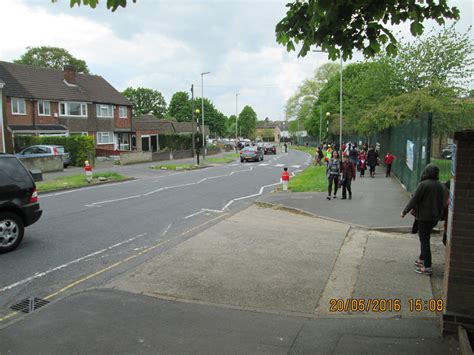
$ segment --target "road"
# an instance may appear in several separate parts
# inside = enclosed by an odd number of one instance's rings
[[[40,201],[44,214],[38,223],[26,229],[25,238],[21,246],[16,251],[0,256],[0,328],[13,318],[10,306],[26,298],[35,297],[51,301],[80,290],[97,286],[130,269],[163,251],[176,245],[229,215],[248,207],[258,197],[271,191],[279,181],[283,165],[288,167],[293,174],[310,164],[309,154],[291,150],[286,154],[281,152],[275,156],[265,156],[265,161],[258,163],[242,163],[238,161],[224,166],[182,172],[158,171],[154,175],[130,181],[42,195]]]

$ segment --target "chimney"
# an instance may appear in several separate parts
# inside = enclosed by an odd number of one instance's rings
[[[72,65],[65,65],[64,68],[64,79],[66,82],[67,83],[71,85],[76,85],[76,70],[74,66]]]

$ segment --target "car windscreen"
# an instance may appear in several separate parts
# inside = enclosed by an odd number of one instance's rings
[[[56,147],[56,150],[58,154],[64,154],[65,152],[65,151],[64,147]]]
[[[20,182],[32,180],[28,172],[24,166],[14,157],[0,157],[0,186],[9,185],[13,181]]]

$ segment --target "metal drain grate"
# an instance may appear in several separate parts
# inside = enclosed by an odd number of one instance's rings
[[[16,304],[11,306],[10,309],[14,310],[15,311],[26,313],[30,313],[44,306],[49,303],[49,301],[42,299],[34,297],[29,297],[31,298],[25,299]]]

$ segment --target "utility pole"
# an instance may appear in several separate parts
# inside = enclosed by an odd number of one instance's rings
[[[342,52],[341,50],[339,51],[340,57],[340,123],[339,121],[340,125],[339,149],[342,150],[342,96],[343,98],[342,92],[343,88],[342,84],[342,80],[343,62]]]
[[[322,125],[322,106],[320,106],[320,117],[319,134],[319,145],[323,144],[322,143],[322,131],[321,133]]]
[[[192,156],[194,157],[196,149],[195,148],[195,133],[196,127],[195,129],[194,111],[194,86],[192,83],[191,87],[191,91],[192,109]]]
[[[237,141],[238,137],[238,99],[239,93],[236,93],[236,134],[235,132],[236,136],[235,138]]]
[[[205,122],[204,103],[204,91],[203,80],[203,76],[210,73],[211,72],[205,72],[201,73],[201,85],[202,93],[201,97],[202,105],[202,139],[203,139],[202,143],[203,149],[203,159],[205,158],[206,154],[206,148],[205,129]]]

